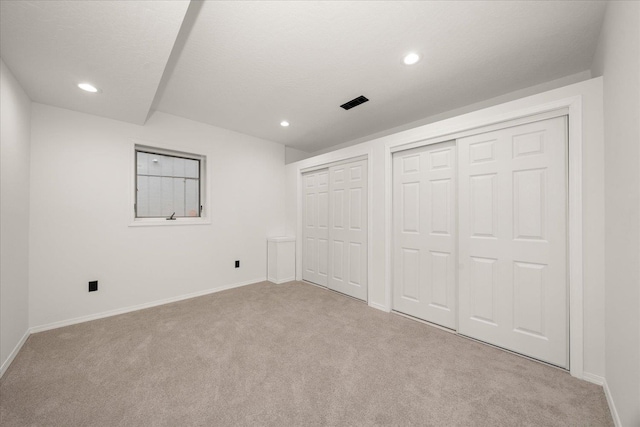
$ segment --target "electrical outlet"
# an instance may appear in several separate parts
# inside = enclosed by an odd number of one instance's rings
[[[239,268],[240,266],[240,262],[241,261],[237,260],[235,262],[235,268]]]
[[[89,292],[93,292],[98,290],[98,281],[90,281],[88,285],[88,290]]]

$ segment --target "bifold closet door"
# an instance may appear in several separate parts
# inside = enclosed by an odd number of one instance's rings
[[[565,116],[458,139],[459,168],[459,333],[568,369],[567,250],[567,129]]]
[[[394,241],[393,266],[393,309],[452,329],[456,329],[456,188],[455,184],[456,170],[456,151],[455,142],[446,142],[395,153],[393,160],[393,237]]]
[[[367,182],[367,160],[329,167],[329,191],[330,197],[329,206],[330,210],[329,221],[329,272],[326,287],[362,300],[367,300],[367,230],[368,223]]]
[[[329,201],[328,193],[329,173],[328,169],[303,174],[303,271],[302,276],[304,280],[321,285],[327,286],[328,264],[328,223]]]

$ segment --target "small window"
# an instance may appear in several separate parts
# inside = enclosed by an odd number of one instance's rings
[[[135,203],[135,219],[154,218],[173,220],[183,218],[200,218],[203,213],[203,203],[202,198],[203,192],[204,156],[136,146],[135,151],[136,162]]]

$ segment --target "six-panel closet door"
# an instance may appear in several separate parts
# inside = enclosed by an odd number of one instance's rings
[[[324,169],[303,175],[303,270],[302,274],[303,280],[325,286],[327,285],[328,265],[328,225],[329,199],[328,195],[329,187],[329,169]]]
[[[456,191],[455,181],[456,173],[456,147],[453,141],[395,153],[393,160],[393,231],[394,246],[393,261],[393,309],[452,329],[456,328]]]
[[[566,117],[560,117],[458,139],[459,172],[459,333],[563,367],[568,368],[567,251],[567,140]]]
[[[558,117],[461,138],[454,142],[434,144],[393,154],[393,309],[458,331],[462,334],[568,369],[567,191],[567,117]],[[303,202],[303,278],[362,300],[367,300],[367,161],[363,160],[333,166],[303,176],[304,195]]]
[[[367,160],[360,160],[303,174],[303,188],[303,280],[318,284],[362,300],[367,300],[367,230],[368,220],[367,179]]]
[[[393,157],[393,211],[392,305],[394,310],[453,329],[464,335],[568,369],[567,182],[567,117],[557,117],[461,138],[454,142],[434,144],[395,153]]]
[[[367,231],[368,227],[367,160],[362,160],[341,165],[329,167],[329,239],[329,271],[327,284],[329,288],[362,300],[367,301]]]

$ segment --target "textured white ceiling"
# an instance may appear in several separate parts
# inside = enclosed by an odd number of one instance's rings
[[[140,124],[145,122],[189,3],[185,1],[166,2],[160,1],[2,1],[0,3],[0,55],[22,85],[31,99],[38,102]],[[86,80],[103,90],[101,94],[90,94],[77,89],[76,84]]]
[[[448,110],[589,69],[605,8],[605,2],[557,1],[479,1],[475,2],[431,1],[323,1],[271,2],[209,1],[192,5],[185,18],[186,2],[54,2],[2,2],[2,34],[1,55],[34,100],[138,123],[147,113],[155,93],[154,109],[264,138],[310,152],[391,128]],[[94,81],[105,90],[103,94],[88,101],[72,86],[82,77]],[[402,56],[409,51],[418,51],[424,59],[412,68],[402,64]],[[346,112],[339,105],[362,94],[371,101]],[[161,82],[160,78],[170,49],[177,40]],[[287,129],[278,125],[283,118],[292,123]]]
[[[547,1],[531,2],[359,2],[206,2],[202,7],[158,104],[159,110],[280,142],[310,152],[457,107],[588,69],[593,55],[604,11],[604,3]],[[349,111],[341,110],[338,105],[363,94],[371,101]],[[403,64],[402,57],[408,51],[418,51],[424,59],[412,68]],[[278,125],[283,118],[291,122],[291,127],[282,128]]]

